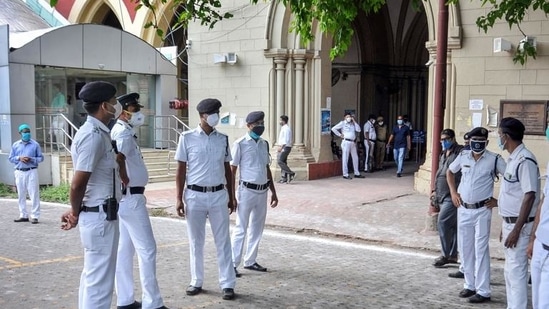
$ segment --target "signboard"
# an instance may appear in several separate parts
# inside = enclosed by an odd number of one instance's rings
[[[525,135],[545,135],[545,131],[547,122],[547,101],[543,100],[501,100],[500,104],[501,112],[501,119],[507,117],[513,117],[518,119],[525,125]]]

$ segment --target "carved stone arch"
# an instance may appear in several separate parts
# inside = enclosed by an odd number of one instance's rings
[[[448,48],[461,48],[461,39],[462,35],[461,30],[461,17],[459,8],[459,4],[449,5],[448,36]],[[428,28],[428,42],[436,42],[437,30],[438,2],[432,1],[421,1],[425,10],[425,12]]]
[[[109,12],[113,12],[117,19],[119,23],[123,26],[122,20],[130,20],[130,18],[126,11],[121,12],[119,8],[111,3],[111,1],[104,0],[102,1],[90,1],[82,2],[81,7],[75,7],[70,11],[79,15],[70,18],[76,22],[74,23],[86,23],[103,24],[103,21]],[[124,14],[125,12],[127,16],[125,19],[121,19],[121,14]]]
[[[141,36],[145,41],[154,46],[162,46],[164,42],[161,37],[156,34],[156,29],[152,27],[146,28],[144,27],[147,23],[152,22],[157,22],[160,29],[168,29],[174,18],[174,14],[170,13],[169,10],[173,8],[173,0],[165,3],[159,4],[157,9],[156,16],[160,19],[155,21],[155,16],[152,11],[148,10],[143,20],[143,27],[141,31]],[[169,30],[165,30],[165,33]],[[169,19],[166,17],[170,17]]]

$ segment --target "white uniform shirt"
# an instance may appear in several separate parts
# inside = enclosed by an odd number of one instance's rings
[[[260,185],[267,183],[267,166],[270,162],[268,145],[266,141],[261,138],[256,142],[255,140],[251,138],[249,134],[248,134],[236,140],[233,145],[232,150],[232,158],[231,165],[240,167],[240,180]]]
[[[125,161],[127,173],[129,180],[128,187],[143,187],[147,185],[148,181],[148,172],[138,145],[136,136],[134,131],[130,125],[122,120],[118,120],[111,130],[111,139],[116,141],[118,151],[124,155],[126,159]]]
[[[88,116],[86,121],[80,128],[75,135],[71,148],[71,154],[75,171],[91,172],[82,203],[86,206],[92,207],[102,205],[105,199],[112,195],[113,189],[113,169],[115,169],[115,196],[119,200],[121,195],[118,168],[115,158],[114,148],[112,146],[108,128],[100,121],[92,116]]]
[[[538,166],[533,162],[525,158],[530,158],[537,162],[536,158],[529,150],[525,148],[524,144],[520,144],[508,158],[507,165],[501,185],[498,204],[499,214],[504,217],[518,217],[519,215],[525,193],[530,192],[536,192],[536,197],[529,216],[534,218],[539,201],[540,183]],[[517,165],[519,168],[517,174]]]
[[[288,124],[286,124],[281,127],[278,138],[278,145],[285,145],[285,147],[292,147],[292,132]]]
[[[186,184],[210,187],[226,183],[224,162],[231,162],[231,156],[228,144],[228,137],[214,129],[208,136],[199,125],[196,129],[184,132],[181,134],[175,156],[175,160],[187,163]]]
[[[542,243],[549,246],[549,181],[546,179],[545,185],[543,191],[545,197],[544,199],[539,221],[536,231],[536,238]],[[546,169],[547,173],[547,176],[549,176],[549,162]]]
[[[368,134],[368,137],[371,142],[375,142],[376,140],[376,133],[374,124],[370,121],[367,121],[364,125],[363,130],[364,128],[364,134]]]
[[[493,194],[495,171],[501,175],[505,170],[505,162],[502,157],[492,152],[485,150],[481,157],[476,161],[473,156],[473,151],[466,150],[461,152],[449,166],[449,170],[454,174],[461,170],[462,175],[458,190],[463,202],[469,204],[477,203],[491,197]]]
[[[361,132],[361,129],[359,125],[355,122],[348,122],[344,120],[342,121],[341,121],[332,128],[332,130],[336,135],[341,137],[341,134],[343,134],[345,139],[355,140],[356,136],[356,132]]]

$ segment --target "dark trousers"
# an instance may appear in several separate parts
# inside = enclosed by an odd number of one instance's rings
[[[292,170],[288,167],[287,162],[287,158],[289,154],[291,151],[291,147],[285,147],[282,151],[278,153],[277,160],[278,164],[281,169],[281,178],[283,179],[287,179],[289,175],[294,174]]]
[[[448,258],[458,258],[457,231],[457,208],[453,204],[451,197],[448,196],[442,200],[443,201],[439,204],[440,208],[440,211],[438,215],[438,230],[440,238],[441,244],[442,255]]]

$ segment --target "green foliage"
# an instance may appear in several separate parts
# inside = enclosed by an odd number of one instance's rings
[[[40,193],[40,201],[70,204],[69,197],[70,186],[67,184],[63,184],[59,186],[48,186],[41,188]]]
[[[17,193],[11,187],[6,184],[0,183],[0,197],[9,198],[17,198]]]

